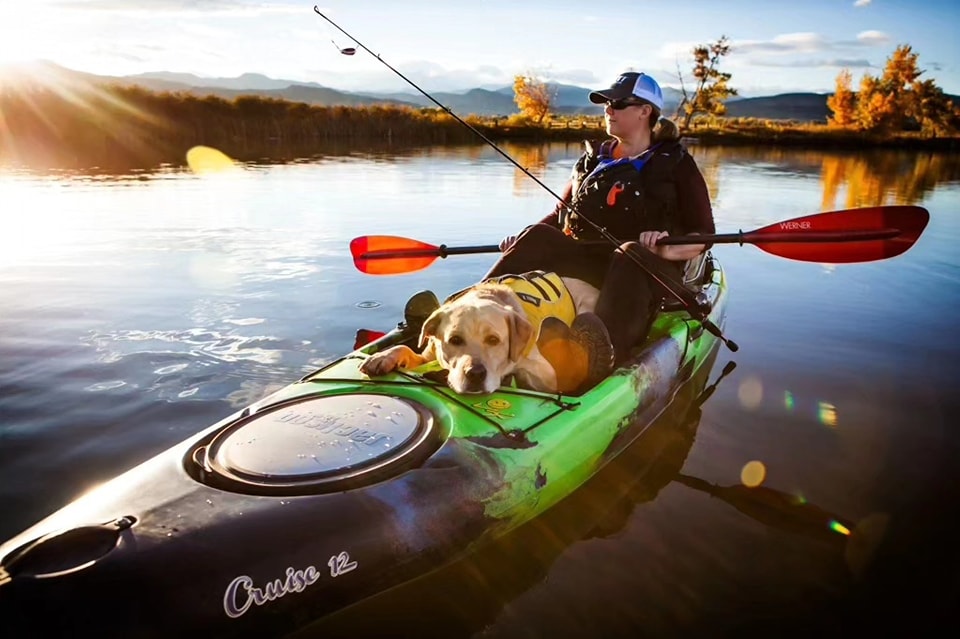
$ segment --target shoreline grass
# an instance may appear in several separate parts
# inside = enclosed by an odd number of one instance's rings
[[[158,93],[134,86],[92,85],[83,91],[62,93],[46,86],[25,92],[0,89],[0,162],[36,167],[122,166],[143,168],[165,164],[182,164],[186,150],[196,145],[212,146],[237,159],[248,160],[327,154],[331,148],[360,151],[371,148],[482,143],[475,134],[442,109],[383,105],[353,107],[316,105],[245,95],[232,100],[178,93]],[[953,152],[960,149],[960,136],[930,137],[910,132],[881,136],[821,124],[741,118],[698,122],[683,134],[687,142],[700,144],[788,146],[821,149],[889,147]],[[554,116],[539,124],[520,116],[496,117],[465,116],[461,119],[491,140],[536,143],[606,138],[602,116],[598,115]]]
[[[867,133],[853,129],[837,127],[822,123],[752,118],[726,118],[703,122],[695,122],[693,127],[680,135],[689,143],[725,145],[753,145],[758,144],[818,149],[901,148],[952,151],[960,151],[960,134],[952,136],[930,136],[915,132],[902,132],[886,134]],[[503,139],[541,141],[606,137],[602,117],[572,116],[555,116],[550,122],[541,125],[520,122],[510,123],[510,118],[477,118],[472,124],[487,135]]]

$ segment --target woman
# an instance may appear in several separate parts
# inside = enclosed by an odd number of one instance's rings
[[[487,278],[536,270],[552,271],[589,282],[600,289],[596,317],[578,317],[573,339],[590,347],[590,368],[584,386],[590,387],[610,372],[614,363],[622,363],[648,332],[654,316],[667,292],[625,252],[631,250],[653,270],[680,278],[685,263],[709,248],[707,244],[658,246],[658,239],[673,234],[713,234],[715,229],[707,186],[694,160],[679,142],[676,124],[660,117],[663,106],[662,90],[654,79],[643,73],[629,72],[621,74],[609,88],[589,93],[590,101],[604,106],[605,129],[611,138],[599,144],[588,142],[562,195],[569,208],[559,205],[554,213],[501,243],[502,256],[487,274]],[[596,227],[602,227],[621,243],[618,247],[603,239]],[[609,361],[609,343],[616,362]]]

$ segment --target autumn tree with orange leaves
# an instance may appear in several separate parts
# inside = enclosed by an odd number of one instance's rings
[[[900,45],[888,59],[882,75],[877,77],[866,74],[862,77],[858,92],[852,92],[850,72],[845,69],[837,76],[835,93],[826,102],[833,114],[828,119],[830,125],[880,133],[889,133],[912,130],[935,136],[954,133],[960,130],[960,111],[932,79],[919,80],[924,71],[918,68],[918,56],[909,45]]]
[[[827,99],[827,106],[834,114],[828,119],[830,124],[841,127],[847,127],[856,124],[857,108],[856,94],[851,87],[852,77],[850,71],[845,69],[837,76],[834,94]]]
[[[515,76],[513,87],[515,95],[514,99],[522,114],[529,117],[537,123],[541,122],[549,115],[554,97],[554,90],[545,82],[528,73]]]

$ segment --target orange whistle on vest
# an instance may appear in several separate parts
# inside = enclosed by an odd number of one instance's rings
[[[610,207],[615,206],[616,200],[618,195],[623,191],[625,187],[623,183],[618,181],[610,188],[606,197],[606,204]]]

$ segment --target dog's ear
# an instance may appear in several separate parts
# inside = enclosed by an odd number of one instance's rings
[[[422,325],[419,340],[419,348],[422,349],[427,345],[429,337],[436,336],[441,322],[445,315],[445,310],[441,307],[432,312]]]
[[[508,321],[509,333],[509,357],[512,362],[519,361],[530,342],[534,337],[534,327],[524,314],[511,309]]]
[[[515,294],[508,289],[502,286],[492,286],[483,290],[483,296],[491,298],[499,303],[509,309],[513,309],[517,302]]]

